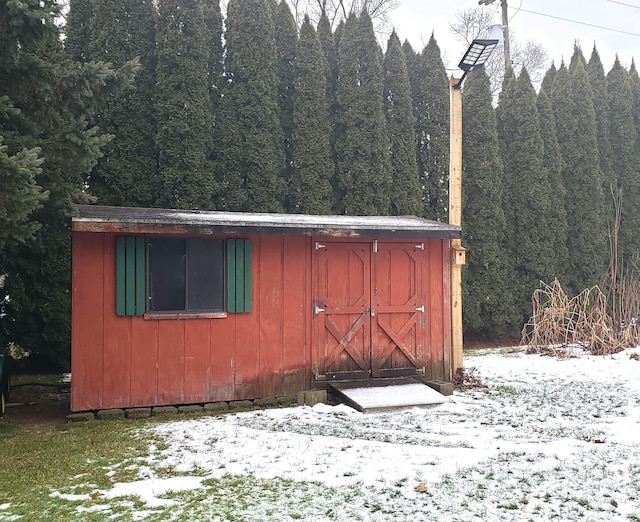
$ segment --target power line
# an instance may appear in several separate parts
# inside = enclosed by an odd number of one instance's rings
[[[513,14],[509,19],[510,23],[513,19],[518,13],[521,9],[523,1],[524,0],[520,0],[520,4]]]
[[[568,22],[587,26],[610,31],[633,36],[640,37],[640,34],[621,30],[589,23],[566,18],[548,14],[542,13],[520,8],[520,11],[559,20]]]
[[[629,7],[633,8],[640,9],[640,6],[636,5],[630,4],[616,0],[607,0],[607,1]]]

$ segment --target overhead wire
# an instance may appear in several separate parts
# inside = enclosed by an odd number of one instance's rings
[[[628,31],[621,30],[599,25],[580,21],[567,18],[534,11],[521,8],[519,8],[520,11],[532,14],[550,18],[568,22],[587,26],[605,30],[615,32],[632,36],[640,37],[640,34]]]
[[[627,3],[616,0],[607,0],[607,1],[621,5],[633,8],[640,9],[640,6],[638,5],[629,4]]]
[[[523,0],[520,0],[520,4],[519,4],[518,8],[516,8],[514,13],[513,14],[509,19],[509,21],[510,23],[513,19],[518,13],[521,9],[522,8]]]

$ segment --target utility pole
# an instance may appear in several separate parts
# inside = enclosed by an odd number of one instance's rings
[[[463,166],[462,99],[462,84],[467,73],[483,67],[500,40],[490,39],[474,39],[458,65],[465,72],[460,79],[450,78],[450,159],[449,182],[449,223],[461,227],[462,223],[462,170]],[[462,245],[460,237],[451,240],[450,282],[451,286],[451,299],[450,304],[451,318],[452,378],[463,366],[462,275],[462,267],[465,263],[465,249]]]
[[[449,190],[449,223],[458,226],[462,226],[462,169],[463,165],[462,126],[462,79],[451,78],[450,83],[450,151]],[[463,368],[463,325],[462,302],[462,267],[465,263],[465,250],[461,243],[461,238],[451,239],[451,265],[450,269],[451,299],[450,305],[451,309],[452,357],[452,374],[456,374],[457,370]]]
[[[511,64],[510,41],[509,37],[508,16],[508,9],[507,0],[500,0],[501,4],[502,12],[502,20],[503,40],[504,54],[505,70],[513,64]],[[486,5],[493,4],[495,0],[479,0],[479,5]]]

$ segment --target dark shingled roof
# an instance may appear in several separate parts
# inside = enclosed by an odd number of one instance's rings
[[[116,207],[89,205],[76,205],[77,215],[72,218],[73,231],[136,233],[164,233],[225,234],[305,235],[339,237],[400,237],[423,238],[461,238],[461,227],[412,216],[357,216],[260,213],[207,211],[148,208]]]

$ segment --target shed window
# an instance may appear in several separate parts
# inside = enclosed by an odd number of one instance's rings
[[[160,238],[148,240],[149,261],[148,265],[149,297],[149,312],[219,312],[224,310],[224,241],[220,239],[189,239]]]
[[[194,238],[153,238],[146,241],[142,238],[117,238],[116,260],[116,311],[118,315],[141,315],[146,312],[183,313],[234,312],[251,312],[252,289],[251,280],[251,242],[247,240],[233,240]]]

